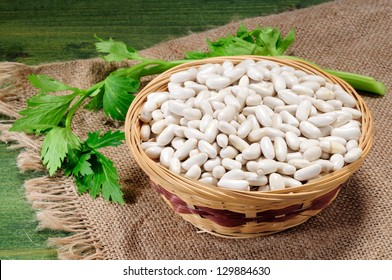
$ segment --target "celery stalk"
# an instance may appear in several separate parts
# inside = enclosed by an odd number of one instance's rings
[[[291,59],[305,62],[314,66],[330,74],[338,77],[342,79],[351,85],[354,89],[368,92],[384,96],[387,90],[385,84],[381,82],[376,80],[372,77],[353,73],[328,69],[323,69],[318,66],[314,63],[304,59],[293,56],[279,56],[279,57]]]
[[[357,90],[365,91],[373,93],[384,96],[386,92],[386,87],[383,82],[378,81],[371,77],[363,75],[352,73],[340,71],[329,69],[322,69],[328,73],[338,77],[344,80]]]

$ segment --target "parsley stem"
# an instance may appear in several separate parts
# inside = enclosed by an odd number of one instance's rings
[[[159,74],[173,67],[190,61],[190,60],[167,61],[155,59],[145,59],[132,67],[124,68],[114,71],[116,75],[138,78],[151,75]]]
[[[80,106],[86,98],[87,98],[92,94],[94,93],[96,89],[97,89],[103,85],[104,81],[102,81],[102,82],[95,84],[90,88],[86,90],[82,90],[79,98],[73,105],[68,112],[67,115],[65,122],[65,126],[67,129],[71,129],[71,125],[72,119],[76,111]]]

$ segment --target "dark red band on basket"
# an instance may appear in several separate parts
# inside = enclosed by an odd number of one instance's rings
[[[210,220],[222,226],[228,227],[232,227],[244,225],[249,222],[284,222],[308,210],[320,210],[326,207],[333,199],[341,188],[342,184],[330,192],[322,196],[317,198],[308,206],[304,208],[302,204],[296,204],[280,209],[269,210],[260,212],[257,213],[256,217],[246,217],[245,214],[235,212],[228,210],[221,210],[200,206],[189,207],[186,202],[182,200],[176,195],[171,193],[162,187],[151,181],[151,186],[168,200],[176,213],[183,214],[196,214],[202,217]]]

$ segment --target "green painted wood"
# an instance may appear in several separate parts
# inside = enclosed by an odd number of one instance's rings
[[[148,47],[158,42],[222,25],[236,19],[260,16],[303,7],[324,2],[326,0],[245,0],[241,1],[201,0],[144,1],[138,0],[119,0],[115,1],[93,0],[88,1],[70,0],[55,1],[51,0],[30,1],[16,0],[1,0],[0,5],[0,60],[11,60],[31,64],[59,60],[68,60],[78,58],[86,58],[96,56],[94,48],[94,33],[105,38],[112,37],[140,49]]]
[[[0,61],[14,61],[29,64],[35,64],[53,61],[62,61],[96,56],[94,45],[94,33],[104,38],[112,37],[123,41],[137,49],[143,49],[157,43],[194,32],[198,32],[222,25],[234,20],[271,14],[326,2],[326,0],[252,0],[238,1],[200,0],[194,1],[186,0],[158,1],[134,0],[130,1],[124,0],[113,1],[99,0],[42,0],[38,1],[26,0],[1,0],[0,5]],[[18,151],[8,150],[6,144],[0,143],[0,259],[56,259],[56,251],[52,248],[47,248],[47,237],[61,236],[65,234],[46,230],[36,231],[37,224],[34,213],[24,196],[23,181],[39,175],[35,173],[20,174],[15,163]]]

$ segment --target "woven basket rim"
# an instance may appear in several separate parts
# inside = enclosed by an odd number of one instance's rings
[[[302,197],[323,195],[336,186],[336,182],[346,181],[361,165],[370,151],[373,140],[372,132],[373,128],[372,116],[370,110],[360,95],[346,82],[341,79],[326,72],[306,62],[284,58],[264,56],[255,56],[230,56],[210,58],[188,62],[174,67],[157,76],[146,85],[137,95],[129,109],[126,118],[125,126],[126,142],[133,157],[144,172],[148,174],[151,180],[160,185],[165,185],[164,181],[168,181],[172,186],[172,191],[180,196],[186,193],[200,196],[215,197],[228,202],[236,200],[247,202],[260,198],[263,199],[267,198],[271,200],[292,199],[298,199]],[[214,185],[204,184],[173,173],[153,160],[146,156],[140,146],[140,136],[137,130],[137,126],[138,115],[145,100],[147,94],[165,87],[171,74],[179,71],[209,63],[221,63],[227,60],[234,62],[238,62],[246,59],[261,60],[270,60],[282,65],[288,65],[306,72],[322,76],[331,82],[339,85],[356,99],[356,107],[362,114],[362,132],[359,141],[359,147],[363,148],[363,153],[359,160],[344,166],[342,169],[326,174],[319,178],[312,180],[301,186],[282,190],[265,192],[251,191],[243,191],[220,188]],[[137,139],[139,136],[139,144]],[[176,189],[173,185],[177,185]]]

